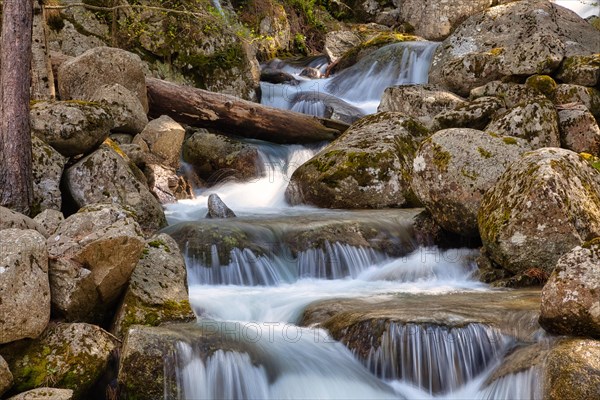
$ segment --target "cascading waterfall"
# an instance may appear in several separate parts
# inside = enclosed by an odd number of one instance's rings
[[[340,279],[349,276],[356,278],[359,274],[367,269],[371,266],[379,263],[386,259],[385,256],[376,252],[372,249],[352,246],[346,244],[325,242],[325,249],[310,249],[299,253],[297,262],[298,268],[298,275],[304,278],[335,279]]]
[[[542,389],[542,373],[539,367],[533,367],[515,374],[510,374],[500,378],[484,389],[477,394],[477,399],[490,400],[502,400],[525,399],[540,400],[543,398]]]

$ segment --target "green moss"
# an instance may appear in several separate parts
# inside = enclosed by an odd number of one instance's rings
[[[547,75],[533,75],[527,79],[525,84],[530,87],[540,92],[549,97],[552,97],[558,85],[553,78]]]
[[[435,143],[431,142],[432,146],[433,156],[433,161],[434,165],[436,165],[439,170],[443,172],[447,172],[449,163],[451,159],[451,155],[448,151],[443,150],[441,146]]]
[[[486,158],[487,159],[491,158],[493,155],[492,153],[488,151],[481,147],[478,147],[478,151],[482,157]]]
[[[502,139],[505,144],[512,145],[516,145],[518,144],[517,140],[513,137],[505,137]]]

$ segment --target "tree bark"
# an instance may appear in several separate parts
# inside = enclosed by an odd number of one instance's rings
[[[55,99],[54,76],[47,48],[46,25],[43,9],[38,2],[34,0],[33,9],[32,49],[31,82],[31,99],[36,100],[51,100]]]
[[[28,214],[31,206],[33,196],[32,179],[32,160],[30,122],[29,116],[31,49],[33,6],[31,0],[4,0],[2,11],[2,28],[0,66],[0,205]]]
[[[151,116],[168,115],[179,122],[199,127],[216,129],[224,133],[278,143],[306,143],[332,140],[339,136],[349,125],[339,122],[311,116],[295,112],[273,108],[243,100],[231,96],[176,84],[153,78],[146,78]]]

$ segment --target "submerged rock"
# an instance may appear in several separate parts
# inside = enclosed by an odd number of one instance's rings
[[[289,73],[280,70],[269,68],[265,68],[261,70],[260,81],[267,82],[277,84],[286,83],[292,85],[296,85],[300,82]]]
[[[600,338],[600,280],[600,237],[580,247],[576,247],[561,257],[542,292],[542,299],[540,321],[540,325],[548,331],[556,334],[582,336],[588,336]]]
[[[530,149],[526,141],[512,137],[500,138],[478,130],[463,128],[453,128],[437,132],[424,141],[414,157],[412,187],[419,199],[431,213],[436,222],[446,230],[465,236],[478,236],[477,215],[484,193],[495,184],[498,179],[510,165],[519,159],[520,155]]]
[[[293,104],[292,110],[309,114],[316,114],[323,117],[341,121],[350,124],[364,116],[364,112],[358,108],[337,97],[322,92],[308,91],[302,91],[292,96],[289,103]],[[324,112],[313,113],[315,109]]]
[[[502,267],[516,274],[530,270],[535,270],[543,276],[551,273],[560,257],[575,246],[600,235],[600,171],[595,169],[581,156],[568,150],[553,148],[544,148],[527,153],[504,173],[493,187],[486,192],[481,203],[478,218],[479,231],[486,250],[493,261]]]
[[[0,344],[26,338],[35,338],[40,335],[47,325],[50,318],[50,289],[48,277],[48,255],[45,244],[46,240],[40,233],[33,230],[10,229],[0,229]]]
[[[218,195],[214,193],[209,195],[208,202],[208,209],[207,218],[232,218],[236,217],[235,213],[224,203]]]
[[[428,132],[420,123],[399,113],[385,112],[365,117],[354,124],[341,136],[296,170],[292,176],[286,192],[286,200],[292,204],[309,204],[329,208],[377,208],[416,205],[414,194],[410,186],[412,165],[412,160],[419,143]]]

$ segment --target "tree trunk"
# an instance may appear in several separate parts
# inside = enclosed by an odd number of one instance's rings
[[[0,205],[28,214],[33,199],[31,138],[29,112],[32,23],[33,12],[32,0],[4,0],[2,12],[2,28],[0,66]]]
[[[51,100],[55,99],[54,76],[47,48],[46,28],[45,17],[42,8],[38,2],[34,0],[33,9],[34,7],[32,37],[31,94],[31,99],[36,100]]]
[[[166,114],[179,122],[199,127],[212,128],[225,133],[264,140],[277,143],[306,143],[332,140],[339,136],[349,125],[339,122],[311,116],[299,113],[265,106],[236,98],[231,96],[180,85],[153,78],[146,78],[150,108],[150,114],[156,117]]]

